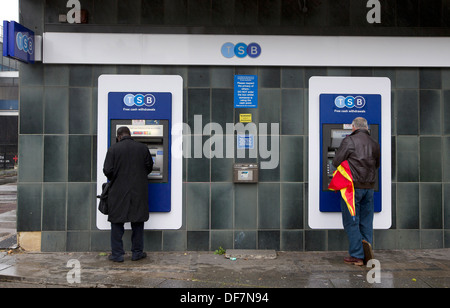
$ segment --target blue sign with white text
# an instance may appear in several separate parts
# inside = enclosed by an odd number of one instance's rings
[[[258,108],[258,75],[235,75],[234,84],[234,108]]]
[[[33,31],[25,27],[20,24],[13,21],[12,22],[4,21],[3,23],[4,33],[3,52],[3,56],[13,58],[20,61],[27,63],[33,64],[35,61],[35,35]]]

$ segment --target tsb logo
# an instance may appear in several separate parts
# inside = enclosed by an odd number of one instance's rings
[[[31,55],[33,54],[33,42],[32,38],[29,38],[28,35],[25,34],[25,36],[22,32],[18,32],[16,36],[16,42],[17,48],[21,51],[23,51]]]
[[[133,106],[142,107],[142,106],[151,107],[156,103],[156,99],[154,95],[150,94],[145,95],[145,96],[142,94],[138,94],[134,95],[132,94],[128,94],[124,97],[123,101],[126,106],[131,107]]]
[[[343,107],[351,108],[355,107],[358,108],[362,108],[365,106],[366,102],[364,97],[360,96],[352,97],[354,96],[346,96],[348,97],[341,96],[337,96],[335,100],[335,106],[339,108],[345,108]]]
[[[248,45],[244,43],[239,43],[235,45],[232,43],[226,43],[222,46],[221,51],[222,55],[227,58],[232,58],[235,56],[239,58],[244,58],[248,56],[252,58],[256,58],[260,56],[262,50],[260,45],[256,43],[251,43]]]

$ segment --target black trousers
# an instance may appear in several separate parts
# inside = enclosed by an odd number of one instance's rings
[[[115,258],[122,258],[125,253],[123,246],[122,238],[124,233],[124,223],[111,223],[111,240],[112,256]],[[144,222],[140,223],[131,223],[132,230],[132,234],[131,238],[132,244],[131,250],[133,256],[139,256],[143,252],[144,246]]]

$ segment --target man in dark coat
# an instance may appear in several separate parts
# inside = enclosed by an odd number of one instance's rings
[[[108,219],[111,223],[111,239],[112,253],[108,259],[117,262],[123,262],[123,258],[124,252],[122,239],[124,232],[124,223],[131,222],[132,230],[132,260],[135,261],[146,257],[146,253],[143,250],[143,243],[144,223],[149,219],[148,196],[148,188],[147,175],[152,171],[153,165],[153,161],[147,146],[132,139],[130,131],[128,127],[120,127],[117,131],[117,138],[118,142],[110,147],[107,153],[104,164],[103,172],[112,183],[108,197],[108,208],[109,210]]]
[[[348,236],[349,242],[349,257],[344,258],[344,262],[360,266],[373,258],[373,252],[371,246],[373,238],[374,196],[374,189],[376,178],[377,170],[380,166],[380,146],[370,135],[368,128],[368,124],[366,118],[358,117],[353,120],[352,125],[352,133],[343,140],[333,160],[333,165],[337,168],[343,161],[347,160],[352,174],[355,191],[355,206],[356,214],[353,220],[344,201],[341,199],[341,206],[344,228]]]

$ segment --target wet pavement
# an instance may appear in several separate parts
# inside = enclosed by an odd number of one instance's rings
[[[130,255],[126,255],[123,263],[110,262],[106,253],[14,253],[0,252],[0,287],[14,286],[18,284],[39,287],[77,287],[100,288],[121,287],[144,288],[446,288],[450,287],[450,248],[436,250],[405,250],[375,251],[375,257],[379,262],[375,268],[359,267],[343,263],[346,252],[277,252],[275,259],[262,259],[258,258],[233,260],[210,252],[149,252],[147,258],[139,261],[131,261]]]
[[[9,184],[0,185],[0,249],[4,249],[16,246],[17,241],[16,238],[16,218],[17,196],[17,183],[7,183]],[[3,181],[16,181],[10,177],[6,177],[8,178],[3,178]]]
[[[126,255],[124,263],[114,263],[108,260],[108,254],[96,252],[64,253],[32,253],[14,249],[16,229],[16,198],[17,186],[14,182],[0,186],[0,245],[0,272],[0,288],[17,287],[52,288],[70,288],[74,287],[103,288],[127,287],[136,288],[446,288],[450,287],[450,249],[422,250],[375,250],[375,267],[358,267],[342,262],[347,252],[283,252],[267,251],[227,252],[226,257],[209,252],[148,252],[148,258],[138,261],[131,261],[130,255]]]
[[[16,183],[17,181],[17,170],[0,170],[0,185],[12,183]]]

